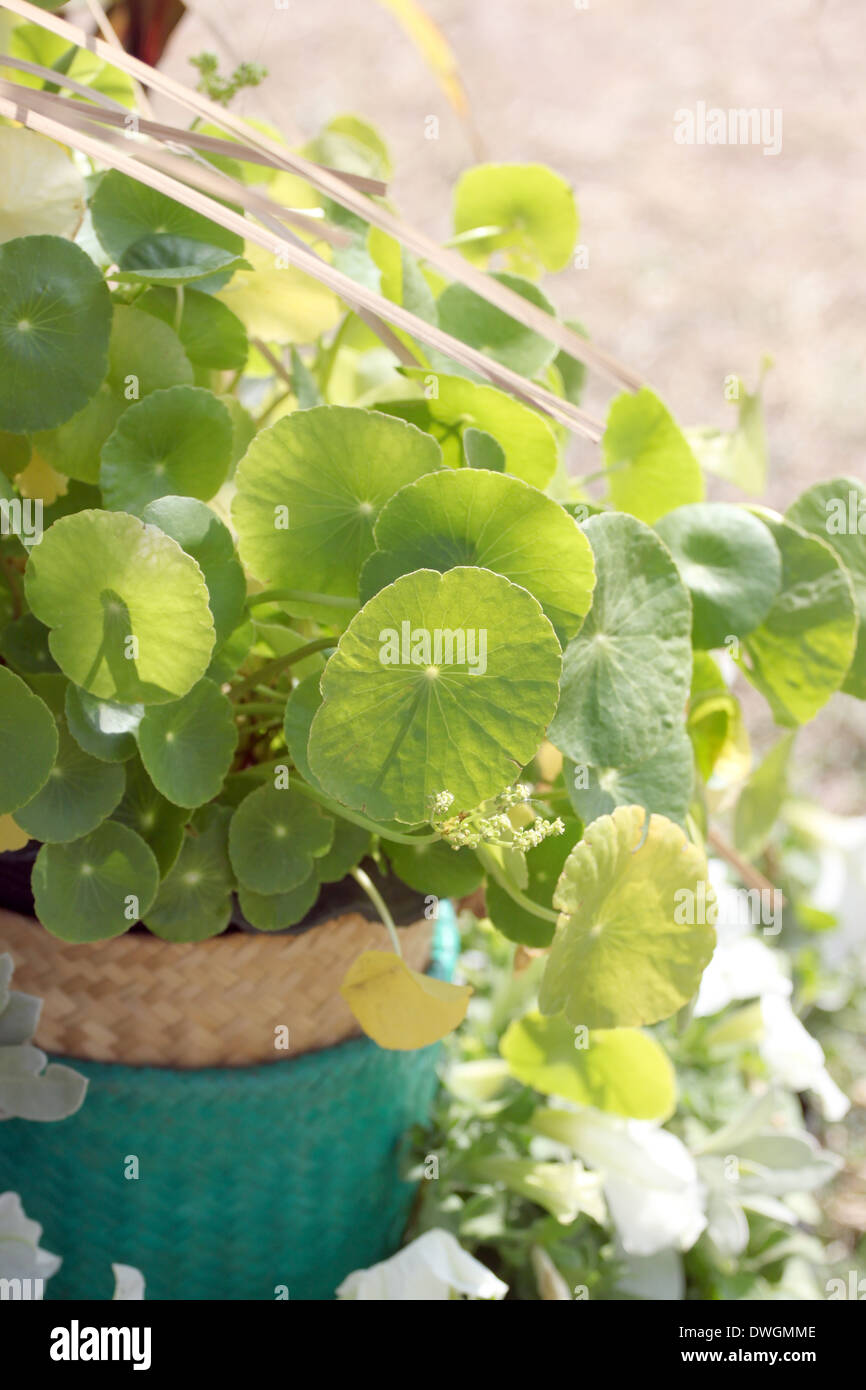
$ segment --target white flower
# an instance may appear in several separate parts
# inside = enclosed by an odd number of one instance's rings
[[[681,1301],[685,1294],[685,1278],[681,1256],[677,1251],[667,1249],[650,1256],[629,1255],[619,1245],[616,1255],[625,1267],[618,1281],[618,1290],[646,1301]]]
[[[819,933],[818,941],[824,963],[831,968],[840,968],[853,956],[863,956],[866,943],[866,817],[847,818],[834,816],[816,807],[798,805],[793,816],[794,823],[811,834],[818,842],[818,878],[810,898],[812,906],[836,916],[838,924],[836,930]]]
[[[426,1232],[389,1259],[363,1270],[357,1270],[347,1276],[336,1291],[339,1298],[372,1301],[433,1301],[448,1300],[456,1293],[479,1299],[502,1299],[509,1287],[461,1247],[452,1233],[437,1228]]]
[[[38,1248],[43,1229],[38,1223],[27,1218],[17,1193],[9,1191],[0,1194],[0,1278],[47,1279],[57,1272],[61,1263],[60,1257]]]
[[[537,1112],[533,1119],[533,1128],[566,1144],[601,1175],[610,1215],[625,1253],[648,1256],[665,1249],[688,1250],[706,1226],[705,1193],[693,1158],[678,1137],[648,1121],[627,1119],[585,1107],[576,1113],[551,1109]]]
[[[850,1101],[832,1079],[826,1070],[823,1050],[819,1042],[810,1035],[794,1013],[787,999],[768,994],[761,1001],[763,1033],[759,1043],[760,1052],[772,1076],[796,1091],[812,1091],[818,1098],[824,1117],[832,1123],[841,1120],[850,1109]]]
[[[712,958],[703,975],[694,1011],[696,1018],[715,1014],[732,1002],[769,995],[789,996],[793,985],[783,969],[783,959],[778,951],[771,949],[755,935],[744,911],[744,896],[727,881],[723,867],[716,861],[710,860],[709,874],[718,902],[718,916],[716,924],[717,944]]]
[[[132,1301],[143,1300],[145,1296],[145,1283],[143,1275],[137,1268],[123,1264],[113,1263],[111,1268],[115,1278],[115,1290],[113,1296],[113,1301]]]

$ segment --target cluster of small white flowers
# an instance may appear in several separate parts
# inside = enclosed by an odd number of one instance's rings
[[[441,827],[444,837],[454,850],[464,847],[475,848],[481,843],[481,836],[469,823],[456,825],[452,828]]]
[[[455,797],[447,791],[435,793],[431,798],[431,818],[447,843],[456,850],[463,847],[476,848],[483,844],[497,844],[521,850],[532,849],[550,836],[562,834],[565,826],[560,818],[550,822],[538,815],[531,826],[515,827],[507,813],[508,808],[529,803],[532,795],[532,786],[526,783],[519,783],[505,791],[483,807],[450,819],[445,819]],[[482,810],[491,806],[491,814],[481,815]]]
[[[565,828],[563,820],[557,817],[554,821],[548,821],[538,817],[532,826],[513,831],[513,847],[522,850],[527,850],[536,846],[548,837],[562,834]]]
[[[499,799],[503,805],[508,807],[526,803],[531,799],[533,789],[530,783],[517,783],[514,787],[507,789],[501,795]]]
[[[447,790],[443,790],[432,794],[430,798],[431,804],[431,818],[433,819],[446,815],[454,801],[454,795]]]

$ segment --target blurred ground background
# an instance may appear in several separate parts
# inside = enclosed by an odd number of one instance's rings
[[[210,49],[231,67],[242,59],[262,62],[270,72],[262,87],[239,95],[236,110],[270,119],[290,138],[311,135],[333,115],[352,110],[381,127],[397,167],[391,190],[404,215],[439,239],[451,234],[451,190],[461,170],[479,159],[546,162],[568,178],[577,192],[589,265],[548,277],[544,287],[564,315],[581,319],[598,342],[645,376],[684,424],[733,425],[733,411],[722,398],[725,375],[735,373],[752,385],[765,351],[775,360],[764,389],[772,460],[768,502],[782,510],[810,481],[843,473],[866,477],[863,326],[866,321],[866,140],[866,93],[861,77],[866,35],[864,0],[728,0],[724,5],[672,0],[660,7],[638,0],[465,0],[425,0],[425,7],[451,43],[473,109],[477,146],[453,112],[417,50],[377,0],[192,0],[161,65],[190,84],[189,56]],[[866,708],[838,695],[799,741],[794,787],[845,813],[866,810]],[[674,111],[702,100],[709,106],[782,109],[783,150],[773,158],[756,146],[680,146],[673,141]],[[759,746],[775,736],[761,700],[748,710]],[[594,380],[587,391],[587,407],[603,415],[610,388]],[[580,472],[596,464],[590,445],[575,446]],[[425,118],[439,116],[439,140],[425,139]]]

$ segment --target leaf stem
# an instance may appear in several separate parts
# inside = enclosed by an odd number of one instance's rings
[[[20,574],[11,558],[6,556],[0,556],[0,561],[7,579],[13,602],[13,618],[17,619],[23,613],[23,594]]]
[[[348,597],[328,595],[290,589],[275,588],[261,591],[248,596],[247,603],[248,608],[271,602],[290,602],[294,600],[306,603],[315,603],[323,606],[347,609],[358,611],[359,605],[356,599]]]
[[[319,393],[324,401],[327,392],[337,355],[354,316],[350,311],[344,318],[338,327],[330,344],[324,351],[318,364],[318,381]]]
[[[502,874],[493,856],[485,852],[486,847],[480,844],[475,851],[485,870],[513,900],[517,904],[533,915],[555,924],[559,921],[559,914],[552,909],[545,908],[528,897],[509,880],[506,875]]]
[[[784,897],[764,875],[744,858],[725,838],[717,829],[710,828],[707,835],[707,842],[736,872],[747,887],[775,894],[782,905],[786,905]]]
[[[336,646],[336,641],[333,635],[316,639],[283,655],[264,663],[254,674],[243,679],[232,690],[232,698],[253,690],[260,684],[274,676],[281,674],[285,669],[326,648]]]
[[[331,812],[377,835],[382,839],[409,845],[433,843],[441,837],[436,832],[422,835],[412,835],[396,832],[354,811],[350,810],[306,782],[294,780],[292,784],[293,789],[315,801]]]
[[[257,430],[262,428],[275,409],[291,397],[293,393],[289,388],[277,394],[255,420]]]
[[[381,895],[365,871],[357,867],[350,871],[352,876],[363,890],[379,913],[382,923],[386,926],[396,953],[402,957],[402,950],[396,928],[390,912]]]

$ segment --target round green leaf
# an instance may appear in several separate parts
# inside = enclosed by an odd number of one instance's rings
[[[243,238],[221,227],[204,216],[133,178],[113,170],[104,175],[92,200],[91,208],[94,230],[105,251],[119,263],[133,245],[145,237],[160,236],[185,238],[237,254],[243,251]]]
[[[25,470],[32,454],[32,444],[29,436],[22,434],[12,434],[0,430],[0,477],[12,479]]]
[[[246,600],[246,580],[228,528],[205,503],[188,497],[165,496],[149,504],[142,512],[142,521],[157,527],[172,539],[197,562],[204,576],[215,627],[217,647],[224,642],[242,621]]]
[[[242,914],[251,925],[263,931],[277,931],[286,929],[301,921],[315,904],[320,890],[319,878],[314,868],[303,882],[288,892],[272,895],[266,895],[254,892],[241,885],[237,891]]]
[[[500,1043],[500,1051],[514,1077],[542,1093],[553,1095],[602,1111],[647,1120],[664,1120],[674,1111],[676,1096],[675,1072],[663,1048],[652,1036],[632,1029],[611,1029],[575,1035],[575,1031],[562,1016],[547,1018],[534,1011],[509,1025]]]
[[[113,272],[113,278],[129,283],[168,286],[180,286],[207,281],[211,289],[221,288],[230,277],[230,273],[239,266],[248,267],[248,263],[236,253],[189,238],[155,235],[142,238],[125,251],[118,266]]]
[[[108,939],[122,934],[147,912],[157,892],[160,875],[155,857],[143,840],[126,826],[113,821],[106,821],[87,836],[68,844],[46,844],[39,852],[33,869],[32,882],[37,919],[53,934],[67,941],[82,942]]]
[[[706,921],[715,902],[703,853],[688,841],[682,830],[661,816],[651,816],[648,829],[642,807],[621,807],[594,822],[568,858],[553,900],[561,914],[539,993],[539,1007],[544,1015],[564,1012],[569,1023],[593,1029],[639,1026],[665,1019],[682,1007],[696,992],[715,945],[715,932]]]
[[[385,848],[393,870],[401,880],[416,891],[425,895],[459,898],[467,895],[480,886],[484,876],[482,867],[473,851],[466,848],[456,849],[440,840],[413,846],[385,841]]]
[[[691,741],[684,727],[680,727],[658,751],[643,762],[627,768],[609,768],[579,767],[566,758],[563,769],[563,777],[570,801],[586,825],[622,805],[636,805],[684,826],[691,799],[694,777],[694,758]]]
[[[38,618],[52,628],[49,648],[67,678],[100,698],[122,704],[161,703],[178,699],[200,679],[207,667],[214,642],[214,630],[201,571],[173,540],[129,514],[87,510],[56,520],[30,554],[25,579],[28,602]]]
[[[661,400],[646,386],[634,394],[626,392],[615,398],[610,408],[602,447],[607,474],[610,502],[616,508],[651,524],[674,507],[703,501],[705,492],[703,474],[686,438]]]
[[[781,586],[781,554],[766,526],[747,510],[726,503],[697,503],[676,508],[657,521],[655,530],[670,550],[693,601],[693,645],[702,649],[721,647],[729,636],[745,636],[765,618]]]
[[[575,635],[590,606],[595,577],[591,546],[577,524],[556,502],[516,478],[481,470],[464,469],[431,474],[402,489],[387,503],[376,524],[374,538],[378,548],[364,566],[359,587],[362,603],[396,578],[422,567],[444,572],[456,566],[478,566],[502,575],[533,593],[563,641]]]
[[[30,613],[25,613],[9,622],[3,631],[0,649],[4,658],[18,671],[27,675],[45,674],[58,671],[58,667],[51,654],[48,642],[50,630]]]
[[[369,852],[371,836],[370,832],[340,817],[335,817],[334,836],[330,847],[324,855],[316,859],[315,870],[320,883],[340,882]]]
[[[163,880],[152,906],[142,915],[145,924],[155,935],[172,942],[198,941],[217,935],[226,929],[231,919],[233,882],[227,852],[227,835],[230,812],[226,806],[215,805],[205,807],[195,816],[190,832],[185,835],[176,861]]]
[[[246,365],[249,348],[246,329],[234,313],[211,295],[189,287],[184,293],[178,335],[190,362],[200,368],[238,371]],[[177,313],[177,296],[171,289],[153,287],[136,303],[139,308],[174,327]]]
[[[290,755],[295,766],[305,780],[315,787],[319,785],[309,766],[307,752],[312,721],[322,702],[319,673],[315,673],[306,677],[294,687],[287,701],[284,723],[284,732]]]
[[[23,127],[0,127],[0,186],[3,190],[3,203],[0,209],[0,244],[14,238],[40,234],[53,234],[64,237],[73,237],[85,213],[85,188],[82,176],[67,150],[49,138]]]
[[[49,843],[74,841],[90,833],[112,813],[120,802],[125,787],[125,774],[121,766],[100,761],[84,751],[61,723],[59,727],[59,745],[57,758],[45,784],[33,799],[15,812],[16,823],[33,838]]]
[[[500,473],[506,471],[505,453],[498,441],[488,432],[469,426],[463,432],[463,447],[465,462],[468,467],[484,469]]]
[[[743,640],[743,655],[738,662],[751,684],[765,696],[778,725],[792,727],[809,722],[845,680],[855,654],[857,638],[857,617],[851,580],[828,543],[769,512],[759,513],[768,526],[782,555],[782,581],[780,591],[764,622]]]
[[[13,812],[30,801],[46,783],[57,755],[58,747],[57,727],[48,706],[28,688],[24,681],[5,666],[0,666],[0,815]]]
[[[98,480],[101,449],[111,434],[124,408],[123,402],[114,394],[106,380],[84,407],[61,425],[52,430],[38,433],[34,438],[41,457],[56,470],[82,482],[95,484]]]
[[[241,884],[258,893],[268,895],[285,893],[300,886],[314,870],[314,859],[325,854],[331,845],[334,833],[334,822],[305,797],[288,788],[278,788],[271,783],[259,788],[244,799],[232,817],[229,835],[229,850],[232,866]]]
[[[532,378],[552,361],[557,352],[556,345],[549,339],[522,324],[478,294],[462,284],[456,282],[446,287],[437,301],[439,326],[443,331],[477,349],[514,371]],[[502,274],[491,277],[555,318],[554,307],[539,288],[530,281],[513,275]]]
[[[80,248],[58,236],[19,237],[0,246],[0,354],[4,360],[0,379],[0,429],[19,433],[47,429],[69,419],[95,394],[106,372],[111,310],[110,294],[96,266]]]
[[[597,578],[592,606],[581,630],[567,648],[564,656],[561,701],[548,736],[574,762],[596,767],[630,767],[653,755],[681,724],[689,692],[691,673],[691,606],[689,596],[667,549],[650,528],[628,515],[606,514],[589,518],[583,528],[594,550]]]
[[[70,683],[66,688],[65,705],[66,722],[70,733],[83,750],[96,758],[109,763],[125,762],[137,753],[135,734],[144,712],[144,705],[121,705],[99,699]]]
[[[542,164],[507,164],[483,164],[467,170],[459,179],[455,192],[454,226],[460,238],[460,250],[468,259],[484,263],[496,250],[503,250],[528,271],[531,265],[558,271],[566,266],[573,251],[578,231],[578,215],[573,193],[564,179]],[[474,231],[483,233],[472,237],[464,235]]]
[[[158,791],[173,803],[190,808],[201,805],[218,795],[231,764],[238,740],[238,731],[231,702],[212,681],[203,678],[186,695],[176,702],[150,707],[144,714],[138,730],[138,742],[143,764]]]
[[[96,393],[82,410],[56,429],[37,433],[34,442],[43,458],[60,472],[87,483],[96,483],[99,478],[101,451],[125,409],[154,391],[177,385],[193,384],[193,369],[173,328],[136,307],[115,305],[110,336],[108,374]]]
[[[156,392],[127,409],[101,453],[100,484],[107,508],[140,512],[151,502],[161,497],[174,494],[190,496],[205,501],[214,496],[226,478],[231,458],[232,424],[226,407],[208,390],[181,386]]]
[[[459,467],[462,461],[461,432],[472,426],[493,436],[504,449],[507,472],[543,490],[554,476],[558,459],[556,438],[549,423],[536,412],[497,388],[479,384],[459,376],[435,373],[436,394],[425,400],[408,404],[424,407],[428,417],[445,437],[441,439],[444,461],[448,466]],[[428,369],[407,369],[405,374],[424,386],[430,374]]]
[[[122,399],[125,404],[136,401],[157,391],[180,385],[192,385],[193,369],[173,325],[162,323],[138,307],[116,305],[109,347],[109,367],[107,383],[114,395]]]
[[[260,582],[327,594],[351,596],[356,593],[361,566],[373,549],[372,529],[384,504],[401,487],[442,466],[440,451],[433,438],[392,417],[360,409],[328,406],[293,413],[256,437],[236,473],[237,493],[233,508],[242,559]]]
[[[799,497],[786,513],[787,519],[826,542],[832,549],[846,570],[853,587],[859,625],[856,652],[850,668],[841,688],[844,692],[866,700],[866,484],[854,478],[841,477],[814,485]]]
[[[417,823],[429,817],[429,796],[444,789],[453,793],[455,811],[472,808],[510,784],[536,751],[556,703],[561,656],[554,630],[535,599],[525,590],[486,570],[456,567],[443,575],[425,569],[403,577],[375,596],[351,621],[322,676],[323,704],[313,720],[308,753],[312,773],[331,795],[375,818]]]
[[[159,794],[144,769],[140,760],[137,756],[126,764],[126,787],[123,797],[112,818],[129,827],[147,843],[157,859],[161,878],[165,877],[176,861],[184,840],[184,830],[188,815],[187,811],[171,803]]]
[[[547,909],[552,908],[554,890],[570,852],[581,837],[583,829],[582,822],[570,819],[565,822],[565,829],[562,835],[549,837],[526,853],[527,882],[523,892],[534,902]],[[536,949],[550,945],[554,931],[553,925],[516,903],[496,878],[489,875],[485,892],[487,914],[495,927],[510,940]]]

